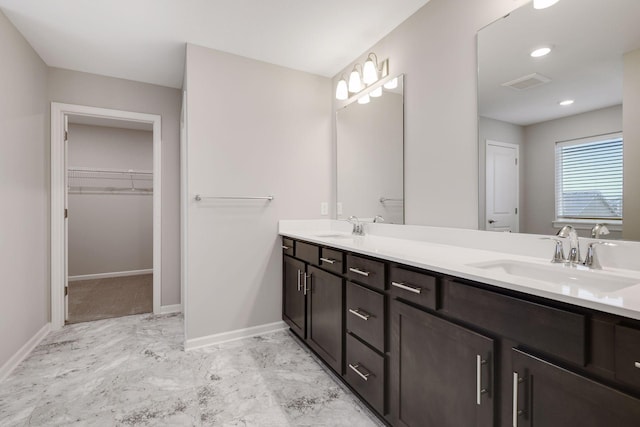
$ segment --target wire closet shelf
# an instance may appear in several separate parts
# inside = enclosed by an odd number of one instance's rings
[[[67,189],[69,194],[106,194],[129,195],[153,195],[153,172],[145,170],[134,170],[76,167],[70,167],[67,171]]]

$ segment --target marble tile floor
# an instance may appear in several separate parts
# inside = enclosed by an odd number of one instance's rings
[[[63,330],[51,333],[0,385],[0,426],[263,426],[267,427],[308,426],[382,426],[380,422],[302,346],[286,331],[236,341],[187,352],[182,351],[183,320],[181,315],[136,315],[66,326]]]

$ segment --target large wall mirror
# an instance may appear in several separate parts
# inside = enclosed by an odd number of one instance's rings
[[[372,220],[377,216],[377,221],[396,224],[404,224],[404,127],[403,76],[401,75],[371,87],[368,91],[361,93],[361,97],[368,94],[368,102],[362,103],[355,100],[336,112],[337,148],[337,218],[342,220],[354,215],[362,220]]]
[[[604,237],[640,240],[640,175],[635,164],[640,164],[639,120],[622,120],[634,110],[638,118],[640,101],[640,0],[561,0],[550,8],[537,10],[529,3],[481,30],[477,37],[478,48],[479,180],[479,223],[481,229],[542,234],[554,234],[565,222],[577,226],[581,235],[589,235],[593,223],[606,223],[612,234]]]

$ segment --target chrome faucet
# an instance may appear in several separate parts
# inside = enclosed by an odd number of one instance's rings
[[[564,238],[568,238],[570,243],[570,247],[569,256],[564,260],[572,265],[578,265],[581,261],[580,254],[579,241],[577,233],[574,227],[570,225],[565,225],[558,231],[557,236]]]
[[[591,238],[598,239],[602,235],[608,235],[609,231],[605,224],[597,223],[599,224],[595,224],[591,231]]]
[[[360,235],[360,236],[364,235],[364,225],[357,217],[352,215],[346,220],[350,223],[353,224],[352,234],[355,235]]]
[[[381,223],[385,222],[384,218],[382,216],[378,215],[376,215],[373,220],[373,223]]]

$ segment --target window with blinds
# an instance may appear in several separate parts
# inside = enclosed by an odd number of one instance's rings
[[[556,219],[622,220],[623,184],[623,139],[621,133],[556,143],[556,186],[555,190],[556,198]]]

